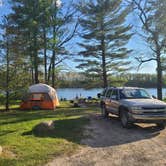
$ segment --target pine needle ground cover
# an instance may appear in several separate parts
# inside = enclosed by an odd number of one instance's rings
[[[0,144],[3,148],[3,153],[0,159],[0,166],[6,166],[10,165],[15,166],[21,166],[25,165],[32,166],[41,165],[46,163],[54,157],[61,155],[68,155],[76,151],[79,147],[80,140],[83,136],[83,130],[84,126],[88,124],[89,120],[86,115],[97,109],[91,108],[73,108],[71,104],[67,102],[61,103],[61,107],[57,108],[56,111],[46,111],[42,110],[34,111],[23,111],[15,110],[8,112],[0,112]],[[41,122],[46,121],[55,120],[55,133],[46,135],[47,136],[41,137],[35,136],[32,131],[34,127]]]

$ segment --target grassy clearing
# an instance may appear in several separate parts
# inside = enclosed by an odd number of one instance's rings
[[[12,110],[20,109],[19,108],[19,106],[21,102],[20,100],[11,100],[9,105],[9,109]],[[0,112],[3,111],[5,111],[5,104],[1,105],[0,106]],[[1,101],[0,103],[2,104]]]
[[[86,115],[97,109],[91,108],[72,108],[70,103],[65,102],[60,105],[62,106],[55,111],[56,112],[50,111],[18,111],[4,112],[0,113],[0,144],[4,150],[3,156],[0,157],[0,166],[6,166],[10,165],[15,166],[15,165],[20,166],[26,165],[27,166],[32,166],[41,165],[45,163],[50,159],[58,155],[65,154],[69,154],[78,149],[80,141],[82,137],[82,130],[84,126],[89,121]],[[38,137],[30,133],[34,126],[42,121],[46,121],[48,120],[55,120],[55,134],[49,135],[45,137]]]

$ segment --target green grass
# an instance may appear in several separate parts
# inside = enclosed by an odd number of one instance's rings
[[[13,110],[18,109],[19,109],[19,105],[17,104],[14,104],[10,105],[9,109]],[[5,106],[0,106],[0,110],[1,112],[5,110]]]
[[[28,166],[32,166],[41,165],[48,162],[51,159],[56,156],[66,154],[70,154],[74,152],[79,148],[79,144],[82,137],[83,132],[83,128],[89,121],[86,115],[92,112],[97,109],[91,108],[72,108],[70,103],[65,102],[61,104],[61,107],[56,109],[56,111],[20,111],[0,112],[0,145],[3,147],[4,151],[3,155],[0,158],[0,166],[24,166],[24,165]],[[43,121],[47,121],[50,120],[55,120],[55,132],[51,134],[47,135],[43,137],[39,137],[33,134],[32,130],[34,126]]]
[[[19,106],[21,102],[20,100],[11,100],[9,104],[9,109],[13,110],[18,109],[19,109]],[[0,111],[4,111],[5,109],[5,104],[1,105],[0,106]]]

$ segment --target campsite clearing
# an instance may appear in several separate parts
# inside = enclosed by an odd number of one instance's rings
[[[4,112],[0,113],[0,144],[3,148],[3,154],[0,158],[0,166],[6,166],[10,165],[15,166],[20,166],[24,165],[29,166],[43,165],[52,166],[75,166],[90,165],[95,166],[108,165],[119,166],[124,165],[128,166],[132,165],[135,166],[144,165],[149,166],[166,165],[166,129],[162,130],[154,125],[148,124],[139,124],[130,129],[123,129],[117,117],[113,116],[106,120],[102,118],[97,107],[73,108],[69,102],[63,102],[59,108],[55,111],[18,111]],[[55,133],[50,134],[40,137],[33,134],[32,131],[33,127],[41,122],[53,120],[55,121]]]
[[[62,105],[54,111],[43,111],[45,110],[40,111],[36,110],[37,111],[20,111],[0,112],[0,144],[3,148],[3,153],[0,159],[0,166],[6,166],[10,165],[15,166],[20,166],[25,165],[32,166],[41,165],[48,162],[52,158],[57,156],[66,154],[70,154],[74,152],[79,149],[79,145],[80,141],[83,136],[83,129],[84,125],[88,123],[89,121],[86,115],[93,111],[93,108],[73,108],[69,102],[65,102],[60,104]],[[43,137],[39,137],[35,136],[32,132],[33,127],[41,122],[50,120],[55,120],[55,133],[57,134],[53,134]]]
[[[71,156],[63,156],[57,157],[51,162],[46,165],[47,166],[107,166],[160,166],[166,166],[166,129],[162,130],[154,125],[152,124],[143,124],[135,125],[133,128],[129,129],[122,128],[118,118],[113,116],[106,120],[102,118],[100,114],[90,115],[90,123],[86,127],[84,132],[87,137],[82,138],[81,144],[83,145],[80,151]]]

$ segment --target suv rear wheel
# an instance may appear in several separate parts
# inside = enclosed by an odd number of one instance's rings
[[[104,118],[108,118],[109,114],[107,110],[106,109],[104,104],[102,104],[101,107],[101,113]]]
[[[120,111],[120,117],[121,123],[124,128],[130,128],[131,127],[131,123],[129,121],[128,116],[128,112],[124,110]]]

